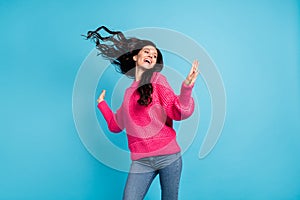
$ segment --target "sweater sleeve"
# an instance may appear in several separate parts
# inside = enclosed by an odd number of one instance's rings
[[[187,85],[183,82],[181,86],[180,94],[176,95],[166,79],[163,75],[160,75],[159,79],[156,86],[157,88],[158,95],[160,99],[162,105],[168,116],[169,117],[174,120],[182,120],[187,118],[191,116],[194,110],[194,100],[191,96],[192,90],[194,86],[194,85],[187,86],[189,85]]]
[[[108,105],[105,100],[101,102],[99,102],[97,107],[101,112],[104,117],[105,121],[106,120],[108,127],[111,132],[117,133],[121,132],[124,128],[122,124],[121,117],[117,117],[120,116],[121,116],[122,108],[122,107],[118,109],[116,113],[113,113],[109,106]]]

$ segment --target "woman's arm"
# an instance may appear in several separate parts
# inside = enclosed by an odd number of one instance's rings
[[[98,107],[107,123],[108,127],[111,132],[118,133],[122,131],[124,129],[120,121],[116,120],[119,118],[116,116],[120,116],[121,114],[121,108],[115,113],[112,112],[112,111],[104,99],[105,95],[105,91],[104,89],[97,100],[98,104],[97,108]]]
[[[156,85],[157,90],[158,94],[161,104],[165,111],[168,117],[169,117],[174,120],[182,120],[188,118],[193,113],[194,109],[194,101],[192,97],[191,96],[193,85],[188,86],[184,83],[182,83],[181,87],[181,91],[179,95],[176,95],[165,78],[161,78],[160,83]]]
[[[179,95],[176,95],[165,77],[163,76],[160,77],[157,84],[157,91],[163,107],[169,117],[174,120],[182,120],[187,118],[192,115],[192,114],[194,110],[194,101],[191,95],[194,84],[199,73],[198,70],[198,61],[194,61],[190,71],[185,81],[182,83],[180,93]]]

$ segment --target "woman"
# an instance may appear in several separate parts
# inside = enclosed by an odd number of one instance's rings
[[[180,148],[176,140],[176,133],[172,126],[172,120],[182,120],[188,118],[194,112],[194,101],[191,95],[193,86],[198,74],[198,61],[194,61],[188,75],[182,84],[180,94],[176,95],[168,83],[167,79],[160,72],[163,67],[163,58],[160,51],[153,42],[136,38],[126,38],[122,32],[110,30],[103,25],[94,31],[89,31],[86,38],[94,41],[98,50],[100,55],[107,59],[116,66],[119,72],[126,75],[134,80],[130,87],[126,89],[122,105],[114,114],[105,100],[105,91],[104,89],[97,100],[99,109],[103,115],[110,131],[117,133],[125,129],[126,131],[132,162],[123,195],[123,199],[131,199],[136,200],[144,198],[154,178],[159,174],[162,194],[162,199],[178,199],[179,182],[181,174],[182,164]],[[99,33],[102,29],[111,35],[107,37],[103,37]]]

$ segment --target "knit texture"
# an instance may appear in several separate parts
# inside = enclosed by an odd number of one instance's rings
[[[152,101],[148,106],[139,105],[137,101],[140,97],[137,89],[140,81],[134,81],[130,87],[126,89],[123,102],[120,108],[114,114],[105,100],[98,104],[99,109],[103,115],[111,132],[118,133],[125,129],[128,140],[128,146],[130,150],[132,160],[136,160],[142,158],[151,156],[166,155],[180,152],[180,148],[176,140],[176,133],[172,126],[172,120],[182,120],[188,118],[194,112],[194,101],[191,96],[193,85],[188,86],[183,83],[182,82],[180,94],[176,95],[170,86],[165,76],[158,72],[154,72],[151,81],[153,86]]]

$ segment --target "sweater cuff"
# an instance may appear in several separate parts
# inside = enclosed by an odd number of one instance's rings
[[[181,88],[181,95],[189,97],[191,96],[192,90],[194,86],[194,83],[190,85],[186,85],[183,81]]]
[[[186,85],[183,81],[181,88],[180,97],[180,103],[185,106],[187,106],[189,103],[191,98],[192,90],[194,86],[194,83],[190,85]]]
[[[100,110],[103,115],[107,114],[110,109],[108,105],[104,99],[102,102],[101,100],[100,104],[99,102],[97,106],[99,110]]]

